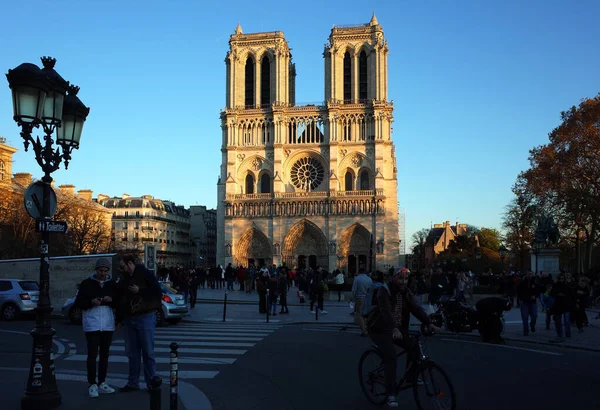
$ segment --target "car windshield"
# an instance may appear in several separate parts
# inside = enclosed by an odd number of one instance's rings
[[[39,291],[39,287],[37,283],[38,282],[30,281],[20,281],[18,282],[21,288],[25,291]]]
[[[173,294],[177,294],[177,292],[173,289],[166,285],[161,283],[160,285],[162,293]]]

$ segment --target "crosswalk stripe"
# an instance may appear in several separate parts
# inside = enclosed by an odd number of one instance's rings
[[[160,336],[163,338],[166,336],[175,337],[179,336],[183,336],[200,335],[200,334],[210,336],[222,336],[226,337],[231,336],[235,336],[235,333],[211,332],[201,332],[203,333],[186,331],[177,332],[160,332],[155,334],[155,338]],[[265,337],[269,336],[269,333],[241,333],[243,334],[236,334],[240,336],[257,337]]]
[[[256,343],[249,343],[227,342],[223,342],[219,341],[211,342],[187,341],[182,342],[176,342],[181,346],[205,346],[228,347],[253,347]],[[173,341],[165,340],[155,340],[155,345],[169,345]],[[126,342],[123,340],[116,340],[111,343],[114,344],[123,344]]]
[[[206,364],[213,365],[230,364],[234,363],[237,359],[233,358],[217,358],[209,357],[205,358],[197,357],[178,357],[178,363],[183,364]],[[109,355],[109,363],[128,363],[128,359],[127,356],[115,355]],[[87,361],[87,355],[72,355],[65,358],[66,361],[80,361],[82,362]],[[170,364],[170,357],[165,357],[157,356],[155,360],[157,364]]]
[[[222,336],[196,336],[184,335],[175,337],[179,340],[211,340],[234,341],[248,341],[248,342],[252,341],[256,342],[261,341],[264,337],[239,337],[226,335]],[[155,335],[155,340],[163,339],[173,341],[174,336],[168,335],[163,336],[159,335]]]
[[[281,325],[254,325],[250,324],[246,325],[219,324],[212,323],[180,323],[174,326],[168,326],[173,327],[179,328],[183,327],[204,328],[219,328],[242,329],[278,329],[282,327]]]
[[[275,331],[275,329],[265,329],[263,330],[259,329],[255,330],[245,329],[208,329],[186,328],[179,329],[173,328],[167,329],[157,329],[155,333],[167,333],[180,332],[193,331],[200,332],[204,333],[206,331],[210,332],[233,333],[271,333]]]
[[[219,373],[218,371],[194,370],[178,370],[178,377],[181,379],[211,379],[215,377]],[[166,371],[157,371],[156,373],[160,376],[166,377],[170,377],[170,372]]]
[[[232,349],[213,349],[191,348],[184,348],[186,347],[177,349],[179,353],[200,354],[213,354],[236,355],[241,355],[245,354],[248,350]],[[170,347],[155,347],[154,350],[155,353],[170,353],[171,351]],[[115,352],[125,352],[125,346],[117,346],[113,345],[110,347],[110,351]]]

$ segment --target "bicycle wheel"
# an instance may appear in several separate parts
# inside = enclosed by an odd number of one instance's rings
[[[379,405],[383,404],[386,400],[386,396],[385,381],[383,359],[381,353],[374,349],[368,349],[361,357],[359,363],[359,380],[361,388],[365,396],[371,403]]]
[[[418,409],[423,410],[435,409],[456,410],[456,395],[452,384],[447,374],[440,366],[433,362],[429,361],[421,364],[418,374],[422,380],[414,384],[413,389],[415,401]]]

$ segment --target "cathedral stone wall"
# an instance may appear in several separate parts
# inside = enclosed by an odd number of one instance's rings
[[[283,264],[296,268],[321,266],[329,270],[339,268],[354,272],[363,269],[385,269],[398,264],[399,248],[396,157],[391,135],[393,104],[387,100],[387,42],[374,15],[369,23],[348,27],[333,27],[323,54],[325,61],[325,101],[319,105],[296,106],[289,92],[295,88],[290,49],[282,31],[244,34],[240,25],[229,40],[230,47],[226,59],[227,81],[227,106],[221,114],[223,134],[223,160],[218,186],[218,228],[217,259],[219,263],[250,264]]]

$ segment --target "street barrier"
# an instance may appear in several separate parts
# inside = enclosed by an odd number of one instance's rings
[[[162,380],[159,376],[155,376],[151,379],[149,388],[150,394],[150,410],[161,410],[161,392]]]
[[[315,315],[316,321],[318,321],[318,317],[319,307],[318,299],[317,297],[317,302],[315,308]]]
[[[226,289],[224,297],[223,318],[223,322],[227,321],[226,320],[226,316],[227,304],[228,291]]]
[[[177,351],[178,347],[177,343],[174,342],[170,344],[171,353],[170,354],[170,410],[177,410],[178,404],[178,353]]]

